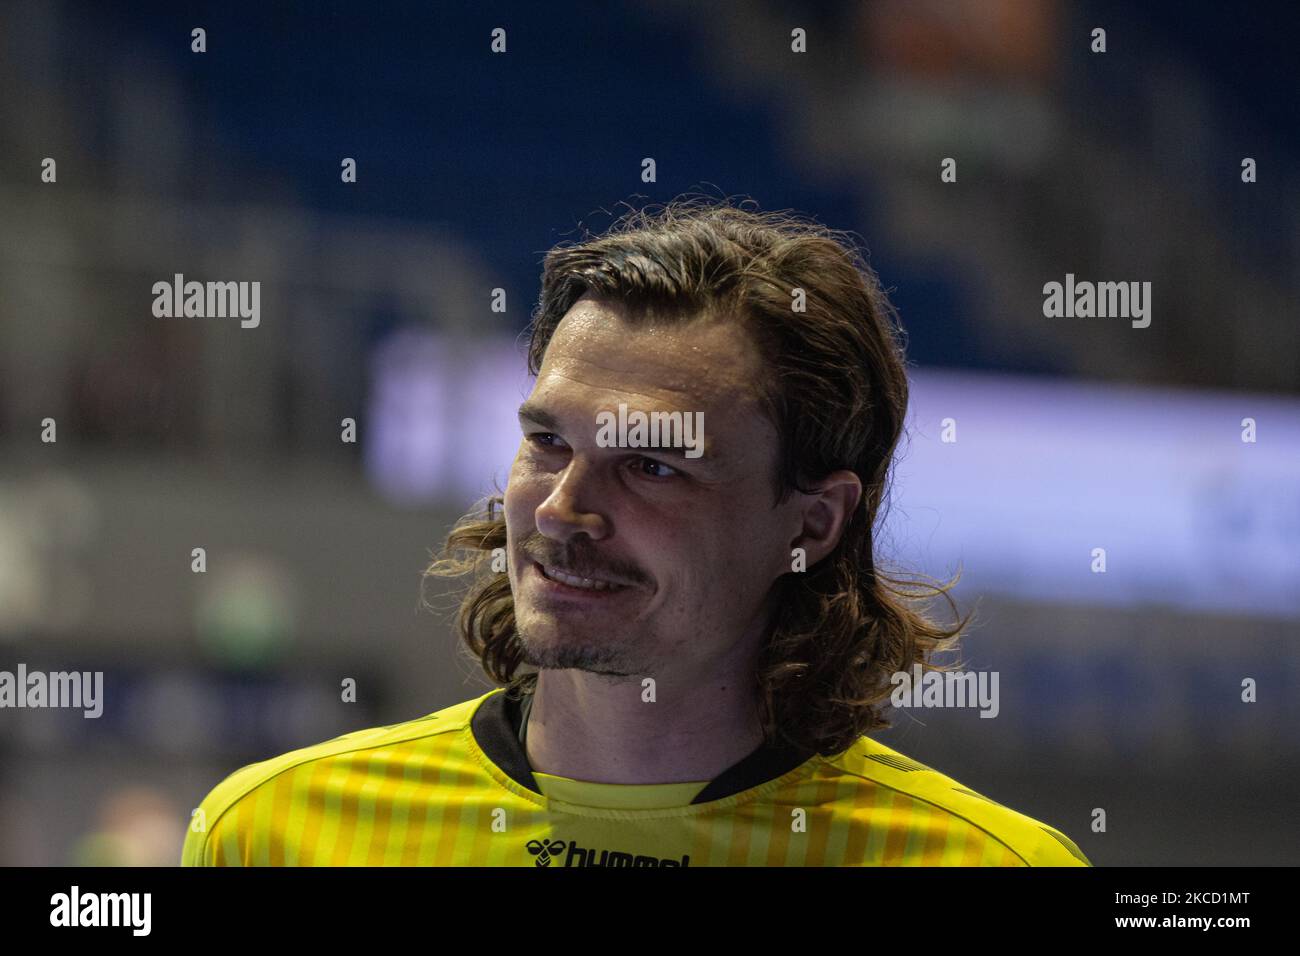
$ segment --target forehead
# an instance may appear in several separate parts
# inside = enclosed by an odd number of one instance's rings
[[[593,402],[626,401],[650,410],[713,411],[717,416],[729,408],[739,412],[757,411],[756,388],[762,373],[762,360],[747,334],[736,323],[704,317],[666,320],[650,316],[631,318],[620,303],[583,297],[561,319],[547,347],[533,395],[540,400],[549,393]]]

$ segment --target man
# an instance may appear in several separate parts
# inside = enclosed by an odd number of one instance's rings
[[[907,384],[891,308],[868,267],[839,234],[792,216],[683,200],[656,211],[631,212],[606,235],[548,253],[528,357],[536,385],[518,413],[523,435],[504,493],[456,526],[430,575],[475,574],[457,620],[461,637],[500,689],[413,721],[349,735],[239,770],[208,795],[183,855],[188,864],[388,864],[581,866],[822,865],[1089,865],[1069,838],[863,736],[882,725],[892,677],[950,647],[966,622],[945,631],[911,604],[948,591],[905,584],[876,567],[872,535],[906,408]]]

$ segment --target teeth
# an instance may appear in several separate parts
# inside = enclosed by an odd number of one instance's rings
[[[544,567],[544,572],[547,577],[570,586],[584,589],[599,590],[607,590],[619,586],[606,581],[581,577],[569,574],[552,567]]]

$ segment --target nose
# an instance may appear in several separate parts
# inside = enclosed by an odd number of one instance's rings
[[[567,541],[581,532],[593,540],[598,540],[607,536],[609,531],[608,521],[598,512],[592,509],[597,492],[595,475],[590,464],[574,456],[559,475],[551,492],[535,512],[536,527],[541,534],[558,541]]]

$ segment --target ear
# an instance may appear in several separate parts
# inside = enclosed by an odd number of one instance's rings
[[[838,544],[843,532],[862,496],[862,482],[854,472],[840,469],[815,484],[818,490],[811,494],[798,493],[802,501],[802,528],[799,535],[791,543],[791,548],[800,547],[804,549],[810,567],[826,557]]]

